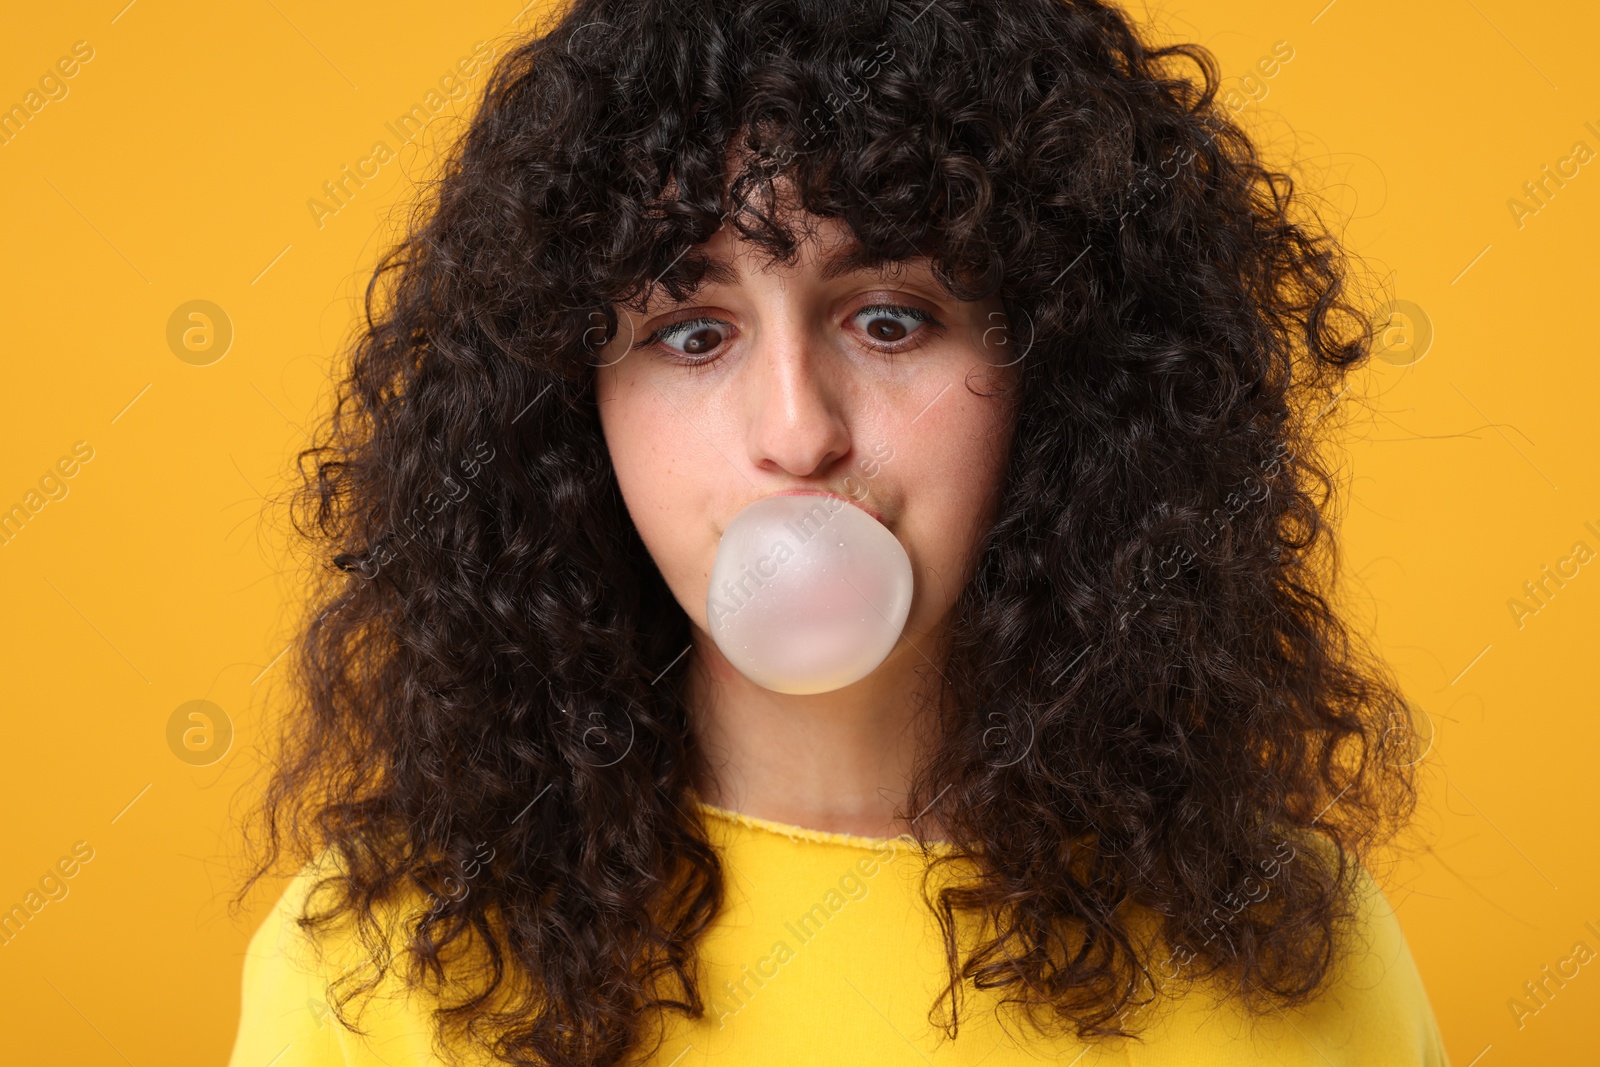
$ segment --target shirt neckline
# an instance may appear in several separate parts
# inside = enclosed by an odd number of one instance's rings
[[[734,811],[696,798],[695,803],[702,811],[727,821],[797,840],[880,851],[886,846],[915,848],[919,845],[911,834],[903,833],[891,838],[875,837],[809,828]],[[955,847],[948,841],[930,841],[925,844],[929,852],[948,853]]]

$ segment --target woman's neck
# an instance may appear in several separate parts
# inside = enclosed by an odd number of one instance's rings
[[[930,734],[932,696],[938,675],[918,647],[931,654],[931,639],[917,635],[915,647],[903,640],[883,663],[863,680],[833,692],[808,695],[779,694],[751,682],[728,663],[709,636],[697,631],[686,691],[691,728],[705,764],[695,787],[704,801],[750,815],[814,829],[887,838],[916,829],[934,840],[943,835],[934,813],[903,812],[915,764]]]

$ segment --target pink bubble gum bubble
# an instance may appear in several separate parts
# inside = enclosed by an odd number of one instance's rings
[[[898,640],[910,609],[914,582],[909,557],[896,537],[873,517],[842,498],[812,494],[771,495],[751,503],[733,517],[719,542],[708,591],[708,628],[720,651],[737,670],[766,689],[789,694],[812,694],[832,691],[860,680],[882,663]]]

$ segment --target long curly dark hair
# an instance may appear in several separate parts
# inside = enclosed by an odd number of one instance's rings
[[[1348,257],[1286,174],[1270,170],[1218,95],[1217,61],[1200,45],[1152,46],[1116,7],[1098,0],[576,0],[497,59],[471,121],[366,287],[364,320],[293,493],[293,523],[319,568],[310,608],[292,651],[294,700],[249,838],[258,858],[236,900],[284,858],[338,857],[334,902],[306,927],[353,915],[372,938],[381,902],[422,889],[433,902],[401,930],[405,951],[377,962],[467,991],[438,1005],[439,1034],[478,1039],[509,1064],[612,1065],[642,1054],[662,1010],[703,1015],[694,948],[723,902],[724,873],[693,800],[700,759],[683,700],[691,627],[629,521],[590,391],[597,352],[620,328],[614,304],[693,284],[704,264],[691,251],[726,223],[779,258],[797,247],[774,193],[780,179],[812,216],[840,218],[875,257],[928,256],[952,296],[1003,296],[1018,366],[1019,419],[997,513],[954,614],[937,707],[938,739],[918,765],[906,812],[930,810],[974,876],[929,895],[949,952],[950,983],[929,1013],[953,1037],[966,981],[1027,1007],[1039,1026],[1087,1038],[1135,1032],[1126,1019],[1161,972],[1219,976],[1250,1005],[1298,1004],[1324,988],[1361,863],[1411,816],[1416,783],[1393,739],[1412,711],[1389,671],[1336,614],[1330,461],[1317,457],[1348,370],[1370,354],[1371,320]],[[1258,897],[1247,885],[1280,868],[1287,841],[1315,841]],[[964,951],[956,934],[965,915],[986,916],[992,936]],[[1136,938],[1133,913],[1157,917],[1167,957]],[[339,1010],[376,979],[369,972],[339,996]]]

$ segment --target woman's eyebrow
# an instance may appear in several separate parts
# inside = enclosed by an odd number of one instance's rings
[[[875,254],[856,241],[850,241],[824,254],[819,265],[819,275],[824,280],[831,280],[848,274],[867,272],[884,275],[893,267],[914,271],[927,268],[929,262],[926,256],[897,257],[885,254]],[[724,255],[712,255],[698,252],[680,256],[655,282],[660,282],[669,275],[678,276],[678,285],[685,299],[692,298],[709,285],[738,286],[739,274]],[[692,283],[680,277],[697,269],[700,273],[698,280]],[[653,296],[647,303],[653,307],[657,302]]]
[[[912,269],[926,263],[926,257],[921,256],[905,257],[895,257],[884,254],[874,254],[858,242],[849,242],[824,256],[820,270],[821,278],[828,280],[850,273],[869,271],[875,273],[886,273],[891,265]]]

